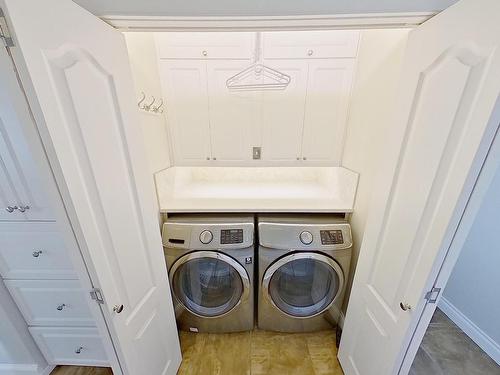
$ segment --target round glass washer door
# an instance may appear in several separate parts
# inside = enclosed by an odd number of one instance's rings
[[[327,256],[316,253],[295,253],[281,258],[271,265],[265,273],[263,280],[263,289],[269,301],[284,314],[297,318],[309,318],[320,314],[329,308],[340,294],[344,284],[344,278],[342,270],[338,263]]]
[[[174,263],[170,271],[170,280],[174,296],[186,309],[197,316],[210,318],[222,316],[230,312],[243,301],[248,299],[250,284],[248,275],[244,267],[231,257],[215,251],[197,251],[183,256]]]

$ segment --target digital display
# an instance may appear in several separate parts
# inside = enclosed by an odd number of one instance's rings
[[[227,229],[225,230],[221,230],[220,243],[223,244],[228,244],[243,243],[243,229]]]
[[[330,245],[343,244],[344,242],[342,232],[342,230],[322,230],[320,231],[321,243],[324,245]]]

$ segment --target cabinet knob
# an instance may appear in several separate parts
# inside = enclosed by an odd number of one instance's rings
[[[81,353],[83,349],[83,347],[81,346],[79,347],[75,350],[76,355],[77,354],[81,354]]]
[[[22,205],[16,208],[21,212],[24,213],[25,211],[30,209],[30,206],[26,205],[27,206],[22,206]]]
[[[401,302],[400,305],[400,307],[403,311],[407,311],[412,309],[412,306],[409,304],[405,302]]]
[[[205,50],[203,50],[202,53],[203,56],[207,56],[208,54],[209,53]]]
[[[36,250],[38,251],[34,251],[32,254],[33,257],[37,258],[43,253],[42,250]]]
[[[58,311],[62,311],[66,306],[66,304],[62,303],[64,304],[59,305],[57,308]]]
[[[124,307],[123,305],[114,305],[113,310],[116,313],[121,313],[123,311]]]
[[[217,160],[217,158],[215,157],[213,157],[212,160]]]
[[[302,160],[305,160],[303,161],[307,160],[307,157],[303,157]]]
[[[308,50],[307,54],[308,56],[312,56],[313,54],[313,50]]]
[[[18,207],[16,206],[9,206],[5,208],[6,211],[10,213],[14,212]]]
[[[211,158],[207,156],[206,159],[206,160],[210,160]]]

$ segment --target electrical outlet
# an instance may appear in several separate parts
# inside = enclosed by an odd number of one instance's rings
[[[260,160],[261,158],[261,147],[253,147],[253,159],[256,160]]]

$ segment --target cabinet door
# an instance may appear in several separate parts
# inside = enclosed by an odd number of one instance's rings
[[[249,32],[168,32],[166,33],[157,33],[155,36],[159,58],[178,59],[250,59],[253,52],[254,33]]]
[[[329,31],[322,30],[318,31],[289,31],[263,32],[263,54],[265,59],[279,59],[296,58],[305,59],[351,57],[356,56],[360,32],[357,30],[333,30]]]
[[[161,60],[160,65],[164,95],[166,101],[167,119],[170,130],[176,165],[195,163],[209,159],[211,155],[210,143],[206,62],[193,60]]]
[[[303,60],[277,60],[273,61],[265,61],[265,65],[291,76],[291,81],[287,88],[283,90],[262,91],[262,159],[270,161],[281,161],[298,160],[301,154],[301,145],[303,126],[304,111],[308,66],[308,62]]]
[[[104,301],[100,306],[113,342],[114,351],[109,345],[97,349],[102,359],[104,352],[111,361],[114,374],[152,374],[175,375],[182,360],[170,290],[158,225],[154,191],[142,138],[125,40],[122,34],[69,0],[2,0],[17,42],[12,52],[25,69],[20,69],[23,82],[29,83],[30,98],[38,105],[32,107],[44,144],[50,161],[76,236],[92,278],[92,283],[103,291]],[[84,348],[94,345],[84,340],[81,344],[71,341],[66,337],[53,346],[62,350],[67,343],[80,345]],[[54,357],[67,355],[57,350]],[[102,326],[101,335],[108,335]]]
[[[259,145],[258,134],[255,130],[258,124],[260,107],[258,101],[260,97],[259,92],[230,92],[226,86],[226,80],[248,67],[252,63],[248,61],[221,60],[207,62],[207,68],[209,103],[210,132],[211,136],[212,156],[213,160],[234,161],[252,160],[252,145]]]
[[[23,132],[21,124],[26,122],[31,123],[31,119],[21,106],[26,104],[15,102],[14,97],[23,97],[14,74],[3,74],[0,78],[0,205],[0,220],[18,221],[23,220],[52,220],[53,216],[49,208],[48,200],[45,195],[36,164],[32,157],[27,141]],[[7,71],[12,69],[11,60],[2,58],[0,69]],[[11,96],[12,90],[18,91],[19,95]],[[19,207],[14,209],[9,207]]]
[[[354,60],[350,59],[309,60],[309,72],[305,110],[302,155],[303,160],[316,161],[328,161],[336,165],[340,165],[346,125],[348,105],[352,79]]]

